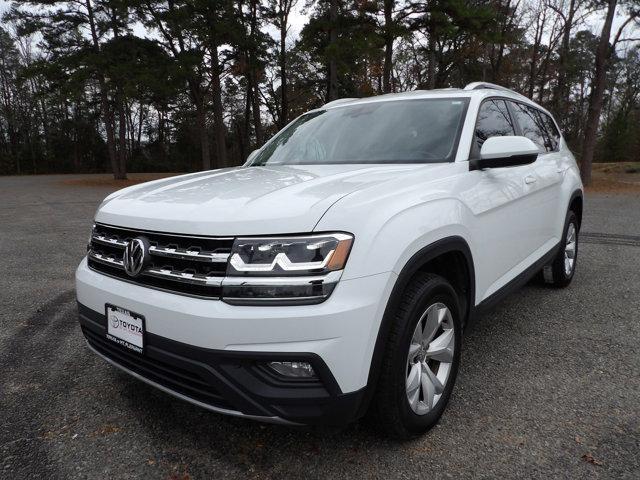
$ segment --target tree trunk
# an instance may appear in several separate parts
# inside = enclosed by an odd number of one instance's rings
[[[109,158],[113,173],[115,179],[122,179],[117,156],[114,122],[114,116],[111,110],[106,89],[106,83],[103,76],[101,74],[99,80],[100,88],[101,110],[107,138],[107,147]]]
[[[70,136],[72,137],[73,149],[73,158],[74,172],[79,172],[81,168],[81,162],[79,150],[79,141],[80,135],[78,129],[80,114],[79,109],[76,105],[74,109],[72,106],[73,111],[74,125],[73,132],[70,132]]]
[[[504,6],[506,14],[500,30],[500,41],[498,45],[498,50],[497,57],[494,62],[491,62],[492,69],[491,74],[492,81],[495,83],[501,83],[501,70],[505,52],[507,32],[512,28],[512,21],[515,12],[511,13],[511,0],[508,0]]]
[[[567,116],[569,95],[568,86],[566,81],[567,71],[567,66],[571,36],[571,32],[573,28],[573,23],[576,11],[576,4],[577,0],[570,0],[569,11],[565,21],[558,60],[557,75],[557,81],[555,90],[553,96],[553,104],[552,106],[553,112],[560,121],[561,125],[563,125]]]
[[[164,168],[165,167],[167,158],[165,144],[165,114],[164,109],[158,108],[158,147],[160,159],[160,162]]]
[[[394,0],[384,0],[384,12],[385,24],[384,29],[385,45],[382,89],[384,93],[388,93],[392,92],[391,78],[392,68],[394,32],[393,31],[393,16],[392,18],[394,4]]]
[[[141,148],[141,140],[142,134],[143,124],[145,117],[145,113],[144,109],[141,104],[140,111],[140,113],[138,127],[136,142],[137,149],[140,150]]]
[[[280,87],[281,99],[280,114],[278,123],[280,128],[282,128],[288,123],[288,109],[289,111],[288,103],[287,88],[286,41],[286,37],[288,25],[288,12],[284,12],[281,17],[280,24],[280,50],[279,54],[280,66],[280,79],[281,83]]]
[[[260,99],[258,91],[258,84],[255,73],[250,76],[253,84],[252,91],[252,107],[254,126],[256,137],[256,143],[257,148],[261,147],[264,143],[264,135],[261,120],[260,103]]]
[[[538,72],[539,82],[538,103],[542,104],[546,90],[544,87],[547,81],[548,75],[549,66],[553,50],[550,45],[547,49],[541,69],[540,68]]]
[[[327,101],[329,101],[337,99],[338,82],[337,71],[336,47],[338,35],[338,0],[330,0],[330,10],[329,8],[330,24],[329,41],[330,55],[328,65],[328,84]]]
[[[256,143],[258,148],[262,146],[264,142],[263,129],[261,119],[258,71],[258,61],[255,49],[252,47],[248,55],[249,65],[249,75],[248,82],[251,86],[252,92],[252,107],[254,127],[256,136]],[[250,39],[254,41],[258,28],[257,24],[258,18],[258,0],[251,0],[250,9]]]
[[[428,43],[427,76],[427,89],[434,89],[436,82],[435,66],[436,62],[436,54],[435,50],[436,46],[435,38],[435,34],[432,29],[430,29]]]
[[[252,88],[250,83],[248,83],[247,86],[245,98],[244,118],[243,127],[243,138],[245,138],[247,143],[250,148],[251,146],[250,134],[251,122],[252,94]]]
[[[214,136],[216,144],[217,161],[215,166],[219,168],[227,166],[226,143],[225,127],[223,117],[222,96],[222,92],[220,80],[220,67],[218,55],[218,45],[213,45],[211,49],[211,56],[212,78],[211,83],[213,102],[214,132]]]
[[[237,136],[238,137],[238,141],[240,157],[243,162],[246,160],[248,155],[246,147],[246,141],[243,134],[242,129],[239,122],[234,122]]]
[[[205,94],[202,90],[201,86],[195,78],[191,77],[187,81],[189,88],[189,94],[196,111],[196,123],[200,145],[201,153],[201,167],[203,170],[207,170],[211,168],[210,148],[206,115],[206,107],[204,98]]]
[[[189,89],[189,95],[196,112],[196,120],[201,150],[201,165],[203,169],[207,169],[211,168],[210,146],[206,118],[206,109],[205,100],[206,90],[202,85],[202,79],[195,69],[189,69],[187,72],[187,82]],[[171,0],[166,3],[169,17],[166,19],[168,26],[163,25],[163,19],[154,9],[149,2],[146,2],[148,10],[172,54],[173,58],[177,60],[187,51],[186,43],[183,35],[185,32],[180,28],[176,28],[176,20],[169,20],[177,14],[175,1]]]
[[[119,172],[118,179],[126,179],[127,177],[126,171],[127,151],[127,143],[126,132],[127,134],[126,116],[124,106],[124,100],[120,98],[118,100],[118,113],[119,135],[118,144],[119,142],[118,155],[118,160]]]
[[[201,166],[202,170],[207,170],[211,169],[211,162],[209,142],[206,118],[206,110],[203,99],[199,99],[196,103],[196,119],[200,142],[201,152]]]
[[[609,42],[611,30],[617,4],[617,0],[608,0],[608,9],[596,52],[595,65],[594,83],[589,100],[588,115],[580,162],[582,180],[585,185],[590,185],[591,181],[592,165],[597,138],[597,134],[605,89],[606,85],[606,78],[611,50]]]
[[[110,162],[113,173],[115,179],[121,179],[123,178],[118,161],[116,147],[116,142],[114,128],[114,117],[109,104],[106,81],[101,71],[97,71],[100,93],[100,98],[101,110],[107,138],[107,148]],[[93,46],[96,53],[100,53],[100,48],[91,0],[86,0],[85,4],[87,11],[87,15],[89,22]]]
[[[546,15],[538,10],[537,14],[534,41],[531,54],[528,83],[528,92],[527,96],[532,100],[534,93],[537,68],[538,54],[542,40],[544,30],[545,18]],[[540,19],[540,15],[542,15]]]

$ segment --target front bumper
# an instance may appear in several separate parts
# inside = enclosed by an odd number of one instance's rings
[[[106,316],[79,303],[78,308],[81,327],[90,348],[111,363],[137,378],[179,398],[216,412],[273,422],[297,424],[343,424],[356,417],[363,390],[347,394],[342,393],[325,363],[316,355],[309,353],[228,352],[194,347],[149,333],[145,334],[145,353],[140,355],[106,339]],[[318,380],[285,379],[265,368],[265,363],[271,360],[307,361],[311,363],[318,376]]]
[[[194,298],[149,289],[113,279],[90,270],[83,260],[76,273],[77,292],[82,330],[91,348],[112,363],[144,381],[183,399],[220,413],[298,424],[343,424],[358,416],[367,381],[372,354],[387,296],[395,278],[391,273],[340,282],[330,298],[322,304],[312,306],[264,307],[232,306],[219,301]],[[145,316],[145,353],[141,356],[106,340],[105,303],[111,303]],[[305,361],[312,364],[319,379],[312,381],[283,378],[264,366],[269,361]]]

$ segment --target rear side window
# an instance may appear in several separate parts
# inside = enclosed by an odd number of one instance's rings
[[[505,101],[501,100],[488,100],[483,103],[479,111],[475,131],[475,139],[476,147],[478,151],[483,144],[488,138],[496,136],[509,136],[516,135],[513,121],[510,115]]]
[[[542,119],[537,110],[533,108],[523,104],[512,102],[511,103],[516,120],[518,123],[522,132],[522,135],[528,138],[535,143],[541,153],[543,153],[552,150]]]
[[[557,151],[559,148],[560,138],[560,134],[554,122],[550,116],[543,112],[538,112],[542,120],[546,130],[550,146],[549,151]]]

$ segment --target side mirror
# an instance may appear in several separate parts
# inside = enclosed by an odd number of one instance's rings
[[[539,153],[538,147],[529,139],[523,136],[496,136],[488,139],[484,142],[480,151],[480,158],[470,160],[470,170],[481,170],[487,168],[496,168],[516,166],[529,164],[535,162]]]

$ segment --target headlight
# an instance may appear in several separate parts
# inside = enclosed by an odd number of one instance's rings
[[[329,233],[316,235],[254,238],[237,238],[233,245],[226,276],[222,282],[222,298],[226,303],[248,305],[266,305],[316,304],[324,301],[332,292],[341,276],[353,242],[353,236],[345,233]]]
[[[318,275],[343,269],[351,248],[353,236],[345,233],[332,233],[317,235],[294,237],[238,238],[234,243],[231,254],[227,275],[278,276],[287,275]]]

